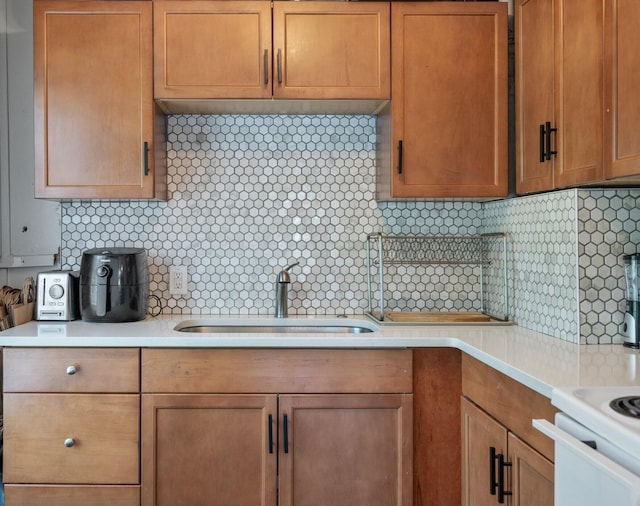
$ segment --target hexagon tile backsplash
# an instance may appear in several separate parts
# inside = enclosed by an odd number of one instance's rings
[[[481,204],[441,202],[375,203],[375,116],[211,116],[181,115],[168,117],[169,202],[70,202],[63,205],[63,259],[66,268],[77,268],[84,249],[115,244],[147,248],[150,257],[151,293],[159,297],[166,311],[174,313],[210,314],[273,314],[276,276],[283,267],[300,260],[300,265],[291,271],[289,314],[310,314],[363,313],[367,308],[365,235],[379,231],[388,233],[477,234],[481,226]],[[168,288],[168,269],[171,264],[182,264],[188,267],[189,296],[170,296]],[[463,281],[469,291],[475,279]]]
[[[625,283],[622,255],[640,252],[640,190],[609,190],[580,191],[577,193],[578,251],[578,268],[580,312],[580,334],[584,343],[609,343],[611,336],[619,335],[624,318]]]
[[[62,208],[62,268],[78,269],[83,250],[96,247],[126,246],[147,248],[150,261],[151,293],[159,298],[167,314],[273,314],[276,272],[298,259],[300,266],[291,271],[290,314],[359,314],[368,309],[365,240],[367,233],[447,235],[507,232],[511,259],[511,319],[523,326],[574,342],[620,342],[619,325],[624,296],[620,254],[636,251],[640,190],[571,190],[485,203],[439,201],[417,202],[375,202],[375,116],[230,116],[173,115],[168,117],[169,202],[93,201],[64,202]],[[168,268],[175,263],[188,266],[189,296],[170,296],[168,289]],[[455,273],[446,286],[471,292],[477,289],[477,276]],[[438,294],[421,293],[424,309],[443,306]],[[453,296],[457,308],[476,309],[477,299]],[[408,294],[426,283],[418,277],[406,280]]]

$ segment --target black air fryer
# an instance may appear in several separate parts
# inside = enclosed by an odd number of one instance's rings
[[[82,319],[91,322],[104,322],[108,323],[137,321],[145,318],[148,310],[149,279],[146,250],[137,248],[104,248],[85,251],[82,256],[80,274],[80,310]]]

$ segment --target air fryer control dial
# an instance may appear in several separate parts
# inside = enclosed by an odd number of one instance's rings
[[[49,289],[49,294],[51,298],[55,299],[59,299],[63,297],[65,293],[64,287],[62,285],[58,284],[53,284]]]
[[[97,268],[96,272],[97,276],[102,278],[107,277],[111,272],[111,268],[106,265],[102,265]]]

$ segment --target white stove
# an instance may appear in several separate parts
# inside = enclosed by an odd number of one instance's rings
[[[553,405],[557,407],[567,415],[620,448],[640,458],[640,417],[629,416],[621,414],[611,407],[611,402],[617,399],[640,398],[640,386],[631,386],[629,387],[590,387],[553,389],[551,401]],[[631,407],[636,404],[632,400]],[[639,407],[636,412],[640,414]]]
[[[555,425],[543,420],[534,420],[534,426],[555,441],[555,506],[640,506],[640,386],[625,387],[590,387],[553,389],[551,402],[562,411],[555,416]]]

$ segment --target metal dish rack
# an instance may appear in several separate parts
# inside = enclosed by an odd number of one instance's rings
[[[507,269],[507,236],[501,233],[470,236],[385,235],[381,233],[367,235],[367,276],[369,315],[379,321],[384,321],[387,308],[387,300],[385,290],[385,269],[393,265],[471,266],[478,269],[479,291],[478,295],[482,313],[488,315],[495,321],[508,322],[509,306]],[[377,292],[377,309],[374,303],[374,292]]]

